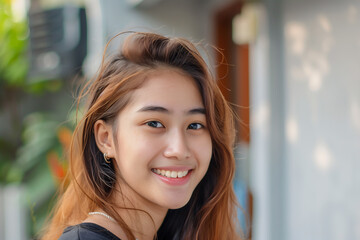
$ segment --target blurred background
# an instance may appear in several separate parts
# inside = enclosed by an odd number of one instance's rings
[[[262,0],[256,1],[234,0],[79,0],[0,0],[0,240],[35,239],[52,207],[56,190],[67,171],[67,153],[75,120],[73,103],[77,85],[81,78],[90,78],[95,72],[100,62],[104,45],[116,33],[127,30],[155,32],[169,36],[184,37],[203,44],[201,51],[217,79],[220,87],[241,120],[237,122],[237,146],[235,150],[238,171],[233,185],[244,210],[239,212],[239,217],[248,237],[254,240],[317,240],[360,239],[360,151],[360,2],[356,0]],[[116,40],[110,47],[110,51],[117,48]],[[221,53],[212,48],[217,46]]]

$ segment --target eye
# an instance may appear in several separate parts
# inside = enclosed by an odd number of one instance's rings
[[[191,123],[188,127],[188,129],[193,130],[197,130],[205,127],[201,124],[199,123]]]
[[[163,124],[158,121],[148,121],[150,122],[146,122],[146,125],[153,128],[163,128],[164,126]]]

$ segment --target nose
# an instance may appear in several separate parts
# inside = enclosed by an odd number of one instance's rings
[[[185,133],[180,130],[175,130],[168,134],[167,141],[167,145],[164,151],[164,156],[168,158],[172,158],[180,160],[183,160],[191,157],[191,152],[189,147],[189,143]]]

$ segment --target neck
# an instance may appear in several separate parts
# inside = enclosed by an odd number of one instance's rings
[[[116,210],[121,217],[131,230],[137,239],[142,240],[153,240],[165,217],[168,209],[161,207],[150,202],[138,195],[134,194],[133,190],[125,186],[121,186],[121,191],[114,191],[112,198],[116,202],[118,206],[124,206]]]

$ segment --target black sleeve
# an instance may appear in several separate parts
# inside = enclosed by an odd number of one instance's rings
[[[119,238],[106,229],[98,225],[91,223],[83,223],[78,225],[72,226],[66,228],[61,236],[58,240],[120,240]]]

